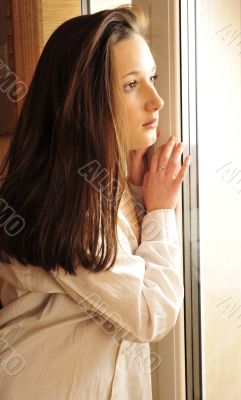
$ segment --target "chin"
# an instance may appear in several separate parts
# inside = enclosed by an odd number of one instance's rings
[[[157,138],[157,129],[155,128],[156,129],[151,129],[147,130],[147,128],[143,133],[143,130],[135,132],[135,133],[132,137],[133,142],[131,150],[137,150],[141,149],[146,148],[152,145],[156,142]]]
[[[139,148],[143,148],[148,147],[152,145],[156,142],[157,138],[157,134],[155,129],[155,131],[153,130],[151,131],[150,129],[150,132],[149,132],[144,135],[143,136],[141,142],[139,140],[138,147]]]

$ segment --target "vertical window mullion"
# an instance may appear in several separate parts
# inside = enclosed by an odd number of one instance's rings
[[[185,337],[186,359],[186,394],[187,400],[197,400],[202,399],[201,351],[201,327],[200,286],[199,233],[199,215],[198,192],[198,151],[197,110],[197,98],[196,75],[197,71],[196,56],[196,7],[195,0],[180,0],[181,54],[181,96],[182,110],[181,114],[182,126],[182,141],[188,144],[189,148],[188,152],[191,156],[191,165],[189,169],[188,177],[183,181],[183,235],[184,241],[183,245],[184,263],[184,274],[185,296],[184,304],[185,316]]]

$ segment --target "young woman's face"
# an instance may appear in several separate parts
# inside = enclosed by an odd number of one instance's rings
[[[117,72],[117,76],[121,87],[122,98],[127,119],[129,125],[132,145],[132,149],[138,149],[147,147],[155,143],[157,137],[156,134],[159,115],[159,110],[163,107],[164,103],[163,99],[157,93],[154,82],[157,77],[155,75],[155,63],[148,45],[144,39],[138,35],[133,35],[132,38],[123,40],[117,43],[114,47],[114,60]],[[156,119],[154,126],[143,126],[148,122]]]

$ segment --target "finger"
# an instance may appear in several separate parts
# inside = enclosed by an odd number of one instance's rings
[[[175,143],[175,147],[174,145],[171,155],[171,157],[174,155],[177,150],[178,146],[180,146],[180,144],[181,143],[182,144],[184,143],[180,142],[179,144],[179,142]]]
[[[167,166],[167,171],[168,169],[167,175],[168,175],[173,178],[177,177],[176,176],[176,173],[181,155],[183,151],[183,143],[181,142],[179,143],[177,143],[173,149],[172,153]]]
[[[160,155],[159,160],[159,166],[167,166],[172,152],[175,145],[175,140],[170,140],[169,138],[169,141],[168,141]]]
[[[158,157],[159,159],[161,154],[162,154],[163,150],[166,145],[167,144],[160,144],[162,145],[158,146],[157,150],[156,148],[154,155],[155,153]]]
[[[185,159],[179,172],[176,177],[175,182],[175,183],[177,186],[181,184],[184,179],[188,169],[191,161],[191,158],[188,154],[185,158]]]
[[[165,144],[163,144],[159,146],[158,147],[155,151],[154,155],[152,157],[150,169],[151,172],[156,172],[158,165],[160,154],[162,153],[163,149],[165,146]]]

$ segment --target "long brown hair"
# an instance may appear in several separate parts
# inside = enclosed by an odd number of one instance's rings
[[[46,271],[60,267],[71,274],[76,274],[76,267],[80,262],[83,267],[95,272],[111,268],[116,259],[117,249],[117,213],[126,180],[126,162],[130,145],[127,125],[121,110],[120,91],[115,73],[112,48],[118,42],[138,33],[147,40],[148,20],[140,7],[128,4],[89,15],[78,16],[61,24],[50,37],[40,57],[15,130],[0,176],[3,176],[0,188],[0,261],[8,264],[12,262],[11,257],[24,265],[42,266]]]

